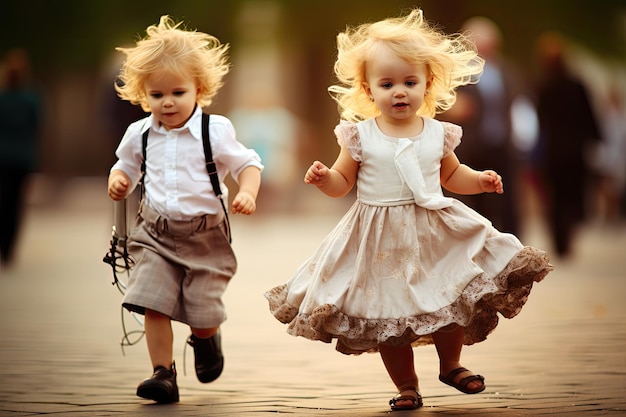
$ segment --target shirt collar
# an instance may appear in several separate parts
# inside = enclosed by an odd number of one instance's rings
[[[196,106],[196,107],[192,115],[186,123],[181,128],[172,129],[173,131],[180,132],[186,130],[190,131],[189,132],[195,139],[200,140],[202,139],[202,131],[201,120],[203,111],[201,106]],[[161,133],[166,134],[167,132],[159,123],[157,119],[151,113],[149,123],[153,131]]]

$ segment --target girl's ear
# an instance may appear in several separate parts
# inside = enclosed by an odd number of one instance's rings
[[[371,91],[371,89],[368,83],[366,82],[362,82],[362,87],[367,95],[370,99],[372,101],[373,101],[373,97]]]
[[[426,89],[429,90],[430,90],[431,87],[434,80],[434,76],[432,75],[430,75],[426,84]]]

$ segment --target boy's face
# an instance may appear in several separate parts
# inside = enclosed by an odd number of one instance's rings
[[[154,73],[149,76],[144,84],[148,103],[151,112],[158,121],[168,130],[175,128],[182,127],[192,115],[196,105],[198,90],[193,80],[189,78],[183,78],[171,73],[163,72],[161,73]]]

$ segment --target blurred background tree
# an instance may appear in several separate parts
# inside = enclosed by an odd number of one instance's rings
[[[113,152],[121,136],[118,130],[110,128],[105,103],[113,93],[112,85],[116,66],[115,47],[130,44],[143,36],[148,25],[157,23],[161,15],[168,14],[177,20],[183,20],[188,27],[213,34],[223,42],[231,44],[231,56],[236,56],[239,48],[245,47],[238,41],[247,37],[248,42],[267,27],[258,29],[253,15],[241,20],[241,11],[255,2],[279,9],[274,38],[279,45],[281,64],[288,73],[281,83],[281,104],[303,123],[296,138],[300,154],[321,158],[333,156],[336,149],[332,139],[332,129],[338,118],[335,106],[325,90],[333,82],[332,75],[336,34],[348,25],[399,15],[402,11],[415,6],[423,8],[427,19],[437,22],[445,32],[456,32],[467,18],[477,15],[488,16],[502,27],[505,55],[531,76],[533,70],[533,49],[536,36],[545,30],[557,30],[602,58],[622,63],[626,58],[626,6],[623,0],[530,0],[523,2],[505,2],[498,0],[425,0],[418,2],[398,0],[370,0],[348,1],[326,0],[133,0],[100,0],[16,1],[3,2],[4,18],[0,39],[0,54],[14,47],[24,47],[31,55],[34,78],[43,94],[46,113],[41,148],[43,157],[41,171],[56,175],[106,175],[113,158]],[[218,96],[213,112],[227,114],[236,106],[232,92],[238,88],[227,80],[227,86]],[[237,62],[233,62],[232,79],[238,74]]]

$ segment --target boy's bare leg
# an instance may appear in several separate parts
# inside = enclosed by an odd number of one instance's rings
[[[144,327],[148,349],[153,368],[160,366],[170,369],[173,362],[173,334],[170,317],[152,310],[146,310],[145,315]]]
[[[219,328],[220,327],[212,328],[200,329],[191,327],[191,330],[193,334],[197,337],[201,339],[207,339],[211,337],[215,334],[216,334]]]

